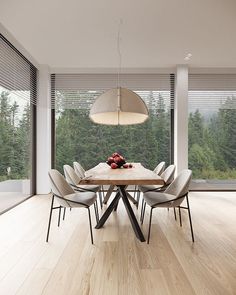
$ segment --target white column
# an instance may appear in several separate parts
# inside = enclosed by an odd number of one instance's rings
[[[37,113],[37,183],[36,190],[37,194],[46,194],[50,192],[50,185],[48,176],[48,172],[51,168],[51,106],[51,100],[50,91],[51,87],[50,80],[50,73],[48,65],[40,65],[38,73],[38,90]]]
[[[177,175],[182,169],[188,168],[188,65],[178,65],[176,73],[175,94],[174,123],[174,160],[176,167],[176,171]]]

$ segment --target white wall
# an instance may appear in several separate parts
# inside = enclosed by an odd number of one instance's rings
[[[176,70],[175,93],[174,121],[174,160],[176,167],[176,175],[183,169],[188,168],[188,65],[178,65]]]
[[[37,180],[36,193],[39,194],[46,194],[50,192],[50,185],[48,176],[48,172],[51,168],[51,107],[51,96],[50,92],[51,88],[50,79],[50,73],[48,65],[40,65],[38,73],[38,91],[37,114],[37,174]]]

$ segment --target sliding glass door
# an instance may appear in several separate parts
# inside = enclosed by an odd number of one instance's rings
[[[26,197],[34,193],[34,164],[34,138],[35,120],[34,115],[35,111],[36,91],[36,69],[1,35],[0,42],[1,51],[0,58],[0,148],[0,211],[16,203]]]
[[[212,75],[195,75],[189,75],[189,162],[189,166],[193,171],[193,177],[194,179],[192,187],[195,189],[214,189],[231,190],[236,189],[236,75],[222,75],[218,74]]]
[[[71,85],[71,80],[65,77],[63,79],[55,75],[52,80],[55,87],[53,98],[55,110],[55,167],[61,171],[64,164],[72,165],[73,161],[79,161],[87,170],[100,162],[106,161],[107,157],[117,151],[124,155],[128,162],[141,162],[145,166],[152,169],[161,161],[165,161],[167,165],[171,162],[171,116],[173,103],[171,97],[171,79],[170,75],[159,76],[162,80],[162,87],[151,88],[144,89],[145,85],[140,89],[132,89],[140,95],[147,105],[149,110],[149,118],[147,122],[139,125],[121,126],[113,126],[97,125],[90,121],[89,116],[89,111],[91,106],[97,97],[105,90],[100,88],[105,85],[101,82],[101,87],[86,89],[80,89],[79,85]],[[99,79],[99,75],[94,83],[97,84]]]

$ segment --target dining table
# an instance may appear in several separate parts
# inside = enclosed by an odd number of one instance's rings
[[[98,229],[102,228],[112,212],[116,209],[120,200],[122,200],[131,224],[134,232],[136,236],[142,243],[145,239],[129,200],[133,201],[131,195],[127,191],[127,187],[130,185],[164,185],[164,180],[158,175],[154,171],[147,169],[140,163],[131,163],[132,168],[123,168],[113,169],[106,163],[100,163],[92,169],[85,171],[85,177],[81,179],[80,184],[93,185],[108,185],[113,187],[117,187],[115,196],[99,220],[95,228]]]

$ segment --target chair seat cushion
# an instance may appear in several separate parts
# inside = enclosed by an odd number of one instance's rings
[[[144,193],[144,192],[148,192],[146,191],[157,189],[163,187],[159,185],[140,185],[139,187],[138,185],[139,190]]]
[[[174,203],[169,200],[172,200],[175,199],[175,196],[170,194],[158,192],[148,192],[144,193],[143,197],[147,204],[152,207],[172,207],[172,203]],[[169,201],[169,203],[159,204],[159,206],[157,203],[168,202]],[[156,204],[158,205],[154,205]]]
[[[73,202],[68,202],[68,206],[73,207],[84,207],[83,205],[74,203],[74,202],[78,202],[82,203],[87,206],[91,206],[95,202],[97,197],[95,192],[78,192],[76,193],[70,194],[65,196],[66,199],[68,200],[75,201]]]

